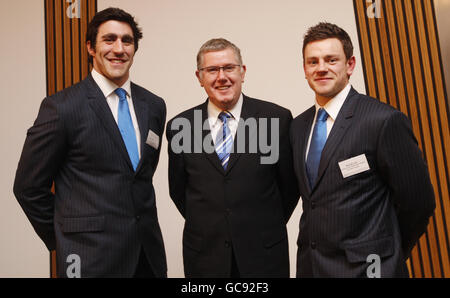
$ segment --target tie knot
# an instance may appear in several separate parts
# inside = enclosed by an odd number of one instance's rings
[[[230,113],[226,111],[222,111],[219,115],[218,117],[223,123],[227,123],[226,122],[230,117],[231,119],[231,117]]]
[[[122,88],[117,88],[114,92],[118,95],[120,100],[126,100],[126,96],[127,92]]]
[[[324,110],[326,109],[320,108],[318,112],[317,119],[317,121],[319,121],[323,122],[327,120],[328,116],[327,112]]]

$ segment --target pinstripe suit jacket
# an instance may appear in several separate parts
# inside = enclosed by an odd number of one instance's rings
[[[128,277],[134,274],[142,246],[157,277],[166,276],[166,260],[162,236],[158,222],[152,178],[158,163],[160,147],[156,149],[145,143],[150,129],[161,138],[164,129],[166,110],[164,101],[148,91],[132,83],[131,92],[141,135],[141,160],[135,173],[119,130],[104,96],[90,74],[84,81],[44,99],[35,123],[28,131],[15,179],[14,192],[19,202],[34,228],[49,250],[57,249],[57,275],[63,278],[70,263],[66,259],[74,253],[80,257],[81,277]],[[55,194],[50,191],[54,180]]]
[[[297,270],[297,277],[365,277],[367,269],[372,263],[367,261],[367,257],[372,254],[379,255],[381,263],[381,277],[397,277],[408,276],[405,261],[415,243],[424,231],[435,206],[434,195],[427,168],[412,131],[409,121],[404,114],[377,100],[358,93],[352,88],[339,113],[322,152],[317,181],[311,190],[306,174],[305,163],[306,147],[315,112],[314,106],[294,119],[291,128],[290,135],[293,148],[295,170],[302,197],[303,213],[301,217],[298,241]],[[344,179],[338,163],[362,154],[366,156],[370,169]]]
[[[178,131],[171,124],[183,118],[191,124],[191,146],[202,145],[204,139],[210,132],[209,128],[202,131],[203,121],[208,119],[207,101],[201,105],[185,111],[167,123],[167,136],[169,143],[169,182],[171,198],[185,219],[183,238],[183,246],[184,268],[186,277],[229,277],[232,259],[232,247],[241,277],[289,277],[289,260],[286,224],[298,201],[299,196],[292,165],[292,157],[288,134],[292,116],[290,111],[275,104],[251,98],[244,95],[241,117],[234,143],[234,153],[231,153],[227,169],[224,170],[216,152],[207,153],[203,149],[196,151],[175,153],[171,144]],[[277,145],[279,157],[273,164],[261,164],[261,157],[265,155],[259,146],[254,152],[249,150],[250,141],[260,141],[264,134],[271,141],[271,133],[279,134],[279,144],[272,144],[273,149]],[[255,119],[258,126],[256,130],[247,130],[245,134],[240,134],[246,129],[242,120]],[[236,148],[237,144],[245,144],[246,152],[239,152]],[[275,130],[270,119],[278,119],[279,127]],[[266,119],[268,125],[263,129],[260,119]],[[202,120],[194,117],[201,114]]]

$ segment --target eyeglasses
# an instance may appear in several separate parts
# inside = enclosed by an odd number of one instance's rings
[[[225,73],[229,73],[230,74],[238,70],[241,66],[242,65],[230,64],[229,65],[221,66],[222,67],[217,66],[213,66],[201,68],[200,67],[199,71],[205,71],[207,74],[212,75],[216,75],[220,72],[221,68]]]

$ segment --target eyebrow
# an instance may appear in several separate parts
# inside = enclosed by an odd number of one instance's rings
[[[337,54],[333,54],[329,55],[327,55],[323,58],[325,59],[336,58],[338,58],[339,55]],[[310,57],[306,57],[306,60],[318,59],[321,58],[316,56],[312,56]]]
[[[108,33],[102,36],[102,38],[103,40],[108,39],[117,39],[118,37],[118,35],[114,33]],[[121,39],[124,40],[134,41],[134,40],[133,36],[129,35],[130,34],[126,34],[122,36]]]

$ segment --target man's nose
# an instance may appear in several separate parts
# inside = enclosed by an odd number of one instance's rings
[[[124,46],[121,40],[119,39],[118,39],[114,42],[113,49],[114,53],[119,54],[123,53],[124,51]]]
[[[317,71],[320,72],[327,72],[328,68],[327,70],[327,66],[325,62],[326,61],[319,61],[317,68]]]
[[[217,79],[220,80],[226,80],[227,78],[227,76],[226,76],[223,68],[219,68],[218,74],[217,75]]]

